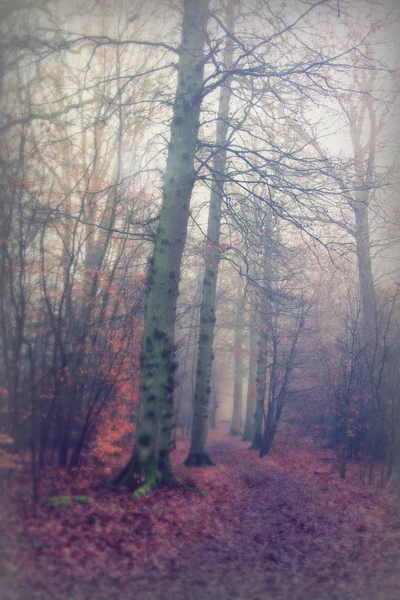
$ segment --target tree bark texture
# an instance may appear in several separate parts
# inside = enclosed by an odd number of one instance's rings
[[[262,436],[264,416],[264,407],[266,388],[267,362],[268,354],[268,344],[269,340],[267,323],[263,320],[260,326],[260,333],[258,345],[258,353],[256,379],[256,406],[254,416],[254,423],[251,449],[260,449],[262,444]]]
[[[272,214],[267,214],[264,236],[263,278],[263,288],[259,302],[259,314],[258,319],[260,324],[259,331],[258,353],[256,379],[256,407],[254,417],[254,423],[251,449],[260,449],[262,445],[262,439],[267,372],[268,367],[269,333],[269,325],[271,318],[271,302],[269,297],[270,281],[270,262],[271,260],[270,253],[272,230]]]
[[[213,355],[214,328],[216,319],[215,314],[218,269],[220,257],[219,241],[220,237],[221,209],[224,190],[224,183],[226,163],[226,146],[229,123],[229,105],[231,94],[228,79],[220,91],[219,106],[216,139],[217,151],[213,163],[213,175],[207,231],[207,244],[200,313],[200,322],[196,377],[191,443],[189,454],[185,462],[186,465],[202,466],[213,464],[207,452],[208,415]],[[226,70],[232,67],[233,45],[228,38],[224,56],[224,64]],[[228,32],[233,30],[233,9],[229,14],[227,25]]]
[[[234,350],[235,356],[233,402],[233,411],[229,435],[239,436],[241,434],[242,420],[243,390],[244,369],[243,358],[243,342],[244,334],[243,311],[243,297],[240,293],[237,304],[237,314],[235,332]]]
[[[370,351],[373,350],[372,345],[375,339],[376,333],[377,318],[376,307],[376,293],[373,278],[370,251],[369,221],[368,216],[368,193],[361,190],[355,192],[354,201],[352,202],[355,218],[355,233],[356,249],[362,310],[362,318],[364,343],[368,346]]]
[[[203,87],[204,57],[209,0],[185,0],[181,44],[178,67],[178,81],[171,128],[162,204],[154,251],[149,267],[141,354],[139,411],[137,425],[136,442],[132,458],[116,482],[130,485],[135,477],[143,485],[135,492],[138,496],[146,493],[161,482],[174,479],[170,460],[171,434],[173,427],[173,406],[174,374],[176,367],[174,341],[174,325],[182,256],[186,237],[190,200],[195,180],[194,164]]]
[[[249,365],[246,412],[244,430],[242,440],[245,441],[251,441],[253,436],[254,417],[254,413],[256,405],[256,390],[257,392],[256,384],[257,370],[258,344],[259,338],[257,332],[254,312],[251,313],[250,331],[249,363]]]

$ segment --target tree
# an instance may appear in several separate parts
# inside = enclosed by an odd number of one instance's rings
[[[304,327],[306,317],[311,305],[307,306],[305,300],[301,297],[298,307],[294,307],[286,318],[282,318],[280,305],[276,305],[271,315],[270,324],[271,356],[271,361],[268,392],[268,399],[264,423],[264,428],[260,452],[260,456],[267,454],[271,449],[283,410],[289,394],[289,390],[294,371],[296,367],[296,350],[300,336]],[[286,321],[295,321],[292,325]]]
[[[370,462],[370,480],[372,480],[373,460],[378,456],[385,437],[384,408],[380,390],[384,360],[382,347],[387,346],[382,340],[384,328],[382,324],[378,301],[377,283],[374,276],[373,249],[377,241],[377,224],[380,218],[386,228],[388,220],[385,204],[389,204],[389,197],[377,199],[384,194],[383,180],[387,183],[388,168],[380,166],[379,153],[383,156],[389,143],[388,138],[384,141],[382,137],[390,112],[390,106],[395,96],[396,75],[385,65],[387,57],[378,60],[379,46],[370,43],[361,57],[355,57],[354,68],[350,73],[350,82],[335,94],[335,98],[339,106],[339,117],[347,128],[350,141],[351,157],[341,160],[327,159],[328,152],[318,141],[315,129],[310,125],[311,135],[305,133],[305,126],[294,125],[297,131],[321,159],[325,158],[328,172],[336,183],[344,201],[341,206],[338,202],[321,217],[321,222],[328,223],[329,219],[345,232],[354,245],[357,274],[359,303],[352,297],[352,302],[357,308],[349,312],[341,335],[345,366],[339,365],[335,390],[338,416],[337,434],[341,467],[341,476],[345,477],[347,457],[354,453],[349,447],[360,448],[360,439],[364,438],[362,445]],[[390,16],[374,23],[368,23],[369,31],[364,32],[371,38],[394,17],[389,8]],[[351,422],[350,415],[351,410],[358,412],[360,423]],[[354,403],[354,395],[363,401]]]
[[[256,385],[257,365],[258,335],[256,324],[256,319],[254,307],[250,305],[249,344],[249,358],[248,379],[248,383],[246,403],[246,412],[244,428],[242,439],[244,441],[251,441],[253,437],[254,415],[256,404]]]
[[[257,320],[259,324],[259,334],[256,379],[256,403],[254,417],[254,422],[251,449],[260,449],[262,442],[262,431],[264,416],[264,408],[267,385],[266,379],[267,375],[270,337],[271,299],[270,295],[271,285],[271,262],[272,232],[273,228],[272,223],[272,215],[271,211],[267,209],[264,222],[262,226],[262,243],[261,277],[257,297]]]
[[[204,466],[213,464],[207,453],[207,435],[209,398],[211,391],[211,379],[213,355],[213,348],[218,267],[220,258],[220,250],[219,246],[220,236],[222,200],[223,200],[226,162],[226,146],[228,138],[229,120],[229,104],[231,96],[231,91],[228,78],[220,89],[216,141],[218,148],[213,161],[213,176],[207,229],[206,254],[200,313],[200,322],[193,417],[191,443],[189,454],[185,462],[186,465]],[[228,33],[223,60],[224,69],[229,71],[232,66],[234,48],[231,37],[234,21],[236,2],[229,9],[227,23],[227,29]]]
[[[161,482],[173,479],[170,457],[171,443],[171,434],[173,427],[173,407],[174,373],[176,369],[174,341],[174,326],[181,262],[186,236],[191,194],[196,177],[194,162],[203,86],[204,54],[208,13],[208,0],[185,0],[184,7],[181,44],[178,66],[178,79],[171,130],[162,202],[153,255],[148,274],[141,358],[139,410],[136,442],[132,458],[116,482],[131,485],[135,476],[145,481],[137,493],[146,493]]]
[[[244,305],[245,299],[242,290],[242,282],[239,282],[238,289],[238,293],[236,305],[236,319],[235,328],[234,351],[235,362],[234,373],[233,407],[230,431],[230,435],[238,436],[241,432],[242,424],[242,402],[243,390],[244,368],[243,356],[244,344]]]

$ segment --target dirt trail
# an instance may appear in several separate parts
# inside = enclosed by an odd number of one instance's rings
[[[178,567],[164,579],[165,586],[160,594],[160,582],[138,595],[137,599],[166,598],[183,600],[239,598],[243,600],[287,599],[294,600],[354,600],[358,599],[383,600],[398,600],[400,596],[400,521],[398,513],[385,503],[384,495],[362,487],[341,482],[335,474],[324,476],[315,475],[313,462],[289,464],[295,453],[288,457],[286,464],[272,458],[258,459],[257,453],[247,450],[246,444],[227,437],[224,441],[211,443],[210,450],[213,457],[224,469],[233,487],[229,501],[213,509],[221,512],[226,528],[225,533],[198,544],[188,545],[184,550]]]
[[[336,474],[319,476],[313,473],[322,462],[308,451],[276,451],[262,460],[240,440],[224,437],[219,440],[211,434],[210,452],[218,466],[202,469],[182,467],[182,461],[187,451],[187,442],[180,443],[174,458],[179,476],[193,479],[206,495],[182,490],[160,490],[148,498],[133,502],[126,492],[98,494],[90,507],[81,506],[65,511],[44,509],[25,525],[35,549],[22,557],[31,567],[16,578],[17,589],[4,597],[22,600],[57,598],[124,600],[223,600],[231,598],[246,600],[397,600],[400,596],[400,517],[396,496],[351,482],[342,482]]]

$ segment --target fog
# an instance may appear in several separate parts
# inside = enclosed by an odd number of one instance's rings
[[[274,598],[306,600],[395,599],[400,593],[397,565],[400,552],[398,502],[400,467],[400,353],[399,40],[400,8],[396,0],[73,0],[0,0],[0,471],[3,495],[0,512],[3,519],[5,599],[121,598],[128,592],[137,599]]]

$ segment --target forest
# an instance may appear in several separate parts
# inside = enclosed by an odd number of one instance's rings
[[[400,2],[393,0],[0,0],[0,600],[375,600],[400,599]]]

